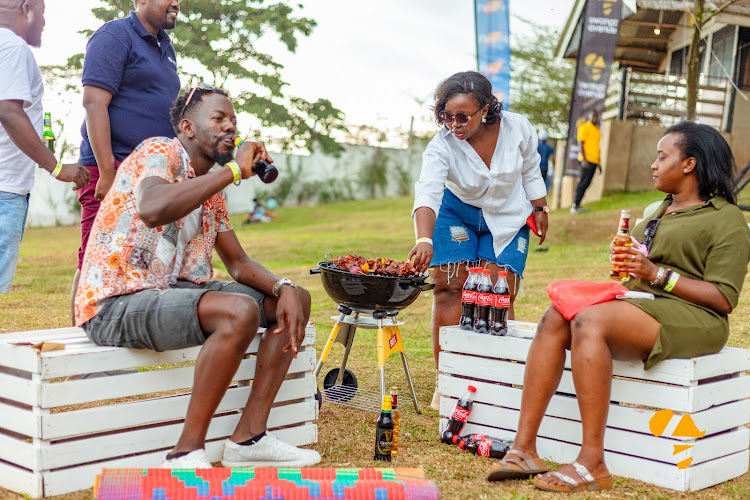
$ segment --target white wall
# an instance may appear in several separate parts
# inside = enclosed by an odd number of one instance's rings
[[[248,212],[253,199],[259,191],[274,192],[285,183],[292,185],[291,192],[284,205],[296,205],[303,191],[318,193],[313,199],[306,199],[303,203],[316,204],[320,196],[320,191],[343,192],[345,184],[351,186],[351,194],[354,199],[369,198],[369,185],[363,181],[368,166],[374,161],[385,161],[389,179],[384,193],[377,189],[375,197],[389,197],[399,195],[398,170],[403,170],[409,178],[409,190],[413,193],[413,186],[418,177],[421,166],[421,157],[425,144],[419,143],[406,150],[345,145],[345,150],[338,158],[318,153],[306,156],[271,153],[279,172],[279,177],[274,183],[265,185],[256,178],[245,180],[238,186],[231,185],[226,189],[229,211],[233,214]],[[75,202],[75,194],[71,189],[72,184],[64,184],[54,179],[46,172],[38,169],[33,190],[31,194],[27,226],[50,226],[76,224],[81,218],[73,209]]]

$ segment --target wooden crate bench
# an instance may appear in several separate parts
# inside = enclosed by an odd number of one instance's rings
[[[159,353],[146,350],[95,346],[80,328],[56,329],[0,334],[0,487],[38,498],[90,488],[102,468],[156,467],[160,464],[166,452],[176,443],[182,428],[193,381],[194,367],[190,361],[195,361],[201,347]],[[304,341],[275,400],[267,425],[276,436],[294,445],[305,445],[317,442],[316,380],[313,374],[316,358],[314,347],[315,327],[309,323]],[[209,461],[220,461],[222,443],[233,431],[249,394],[260,337],[256,338],[250,345],[230,388],[221,402],[208,430],[206,448]],[[68,380],[73,375],[149,367],[147,371],[79,380]],[[65,344],[65,349],[40,353],[32,347],[14,344],[41,341]]]
[[[750,369],[750,350],[726,347],[720,353],[691,359],[664,360],[646,372],[641,362],[614,362],[611,400],[605,437],[605,458],[612,474],[636,479],[678,491],[693,491],[712,486],[748,472],[750,436],[750,379],[745,372]],[[511,322],[508,336],[496,337],[463,331],[457,327],[443,327],[440,332],[441,347],[439,389],[442,394],[440,412],[443,417],[449,416],[456,401],[472,383],[477,389],[474,407],[462,434],[477,432],[512,440],[517,429],[526,356],[537,326],[533,323]],[[568,463],[575,459],[580,448],[582,430],[568,354],[559,390],[553,397],[540,427],[537,445],[540,456],[558,463]],[[703,438],[677,437],[671,436],[684,415],[689,415],[699,430],[707,432]],[[672,410],[674,414],[660,438],[651,433],[650,422],[658,410]],[[674,445],[693,446],[676,453]],[[444,430],[447,419],[441,418],[440,431]],[[691,458],[688,467],[684,461]]]

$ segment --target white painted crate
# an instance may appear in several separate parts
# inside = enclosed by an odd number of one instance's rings
[[[4,334],[0,334],[0,487],[36,498],[62,494],[92,487],[97,473],[103,468],[150,467],[158,466],[181,433],[194,375],[194,366],[162,366],[196,360],[200,347],[159,353],[145,350],[95,346],[78,327]],[[313,372],[316,360],[314,324],[308,324],[304,341],[277,396],[267,425],[278,438],[295,445],[316,444],[318,408],[315,396],[317,385]],[[208,430],[206,450],[210,462],[219,462],[223,440],[232,434],[249,394],[260,339],[259,335],[250,345],[232,384],[220,404]],[[66,380],[68,376],[105,371],[158,366],[162,369],[83,380]],[[12,345],[19,342],[38,342],[42,340],[65,344],[65,350],[37,353],[32,347]],[[169,391],[169,395],[154,395]]]
[[[664,360],[646,372],[641,362],[614,362],[611,401],[605,437],[605,457],[610,472],[679,491],[694,491],[715,485],[748,472],[750,436],[750,379],[745,372],[750,369],[750,350],[726,347],[720,353],[696,358]],[[461,434],[479,432],[512,440],[517,429],[526,356],[537,326],[533,323],[509,322],[509,336],[497,337],[467,332],[457,327],[443,327],[440,332],[441,347],[439,389],[442,394],[440,414],[446,418],[469,384],[477,387],[475,403],[468,422]],[[580,448],[582,431],[568,353],[563,376],[557,392],[550,402],[539,431],[537,445],[540,456],[558,463],[568,463],[575,459]],[[702,439],[673,437],[672,433],[684,414],[690,414],[698,429],[707,431]],[[653,436],[648,423],[656,412],[663,409],[672,410],[675,414],[660,437]],[[674,454],[675,445],[694,445],[687,450]],[[687,468],[680,469],[676,464],[691,457],[692,461]],[[440,431],[444,430],[447,419],[441,418]]]

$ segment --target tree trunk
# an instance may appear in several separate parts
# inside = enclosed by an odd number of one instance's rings
[[[693,33],[687,61],[687,79],[686,112],[685,119],[693,122],[696,118],[697,97],[700,71],[699,65],[700,59],[700,31],[704,10],[704,0],[695,0],[693,13],[694,17]]]

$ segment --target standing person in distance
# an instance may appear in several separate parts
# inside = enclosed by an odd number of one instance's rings
[[[175,134],[171,124],[169,111],[180,90],[180,81],[177,73],[176,54],[166,30],[174,29],[181,4],[176,0],[133,0],[134,9],[128,17],[107,22],[91,36],[87,45],[83,68],[83,103],[86,113],[81,129],[82,139],[79,162],[87,168],[91,175],[91,182],[78,192],[78,198],[81,208],[81,242],[72,290],[74,296],[93,221],[102,200],[111,187],[119,164],[145,139],[158,136],[174,138]]]
[[[492,91],[491,83],[480,73],[469,71],[454,74],[439,85],[435,92],[434,118],[442,128],[425,149],[420,177],[415,186],[415,198],[413,212],[417,242],[408,255],[420,273],[433,266],[432,276],[435,286],[432,313],[432,339],[436,368],[438,364],[440,326],[459,324],[462,288],[473,263],[490,269],[495,277],[500,269],[507,270],[511,296],[509,319],[513,318],[513,303],[520,286],[528,252],[529,234],[526,219],[533,213],[541,244],[545,239],[548,223],[545,185],[540,172],[536,133],[527,119],[521,115],[504,111]],[[436,390],[431,406],[438,409],[440,395]]]
[[[583,213],[587,211],[580,206],[585,193],[589,186],[597,170],[601,172],[600,159],[600,147],[601,133],[599,127],[599,113],[594,110],[589,112],[587,121],[579,126],[577,130],[577,137],[579,153],[580,177],[575,193],[574,203],[570,209],[570,214]]]
[[[74,182],[74,189],[79,189],[89,181],[89,172],[78,164],[61,164],[41,140],[43,128],[43,113],[42,100],[44,89],[41,73],[29,46],[39,47],[45,25],[44,13],[45,5],[44,0],[0,0],[0,293],[6,294],[10,293],[24,230],[37,164],[61,182]]]
[[[543,129],[539,131],[538,136],[539,143],[538,144],[537,151],[540,156],[540,168],[542,176],[544,180],[547,191],[549,191],[550,186],[551,172],[549,166],[554,167],[554,159],[555,150],[547,142],[548,138],[548,134],[546,130]]]

